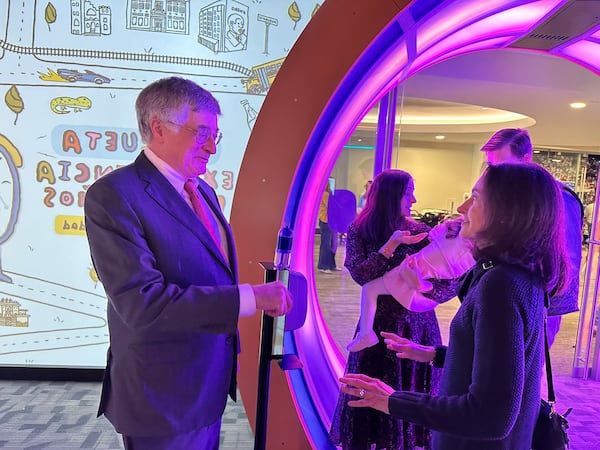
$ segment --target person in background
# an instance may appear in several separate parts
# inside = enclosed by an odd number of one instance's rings
[[[459,290],[460,306],[451,322],[448,348],[423,345],[385,333],[387,345],[401,358],[409,358],[426,367],[428,362],[444,367],[439,396],[397,389],[378,379],[361,374],[347,374],[341,378],[342,392],[354,398],[347,404],[351,407],[373,409],[434,430],[432,449],[495,450],[530,450],[533,432],[539,413],[541,389],[540,380],[544,358],[544,293],[559,293],[567,284],[564,234],[556,224],[563,221],[563,203],[559,186],[549,172],[537,165],[504,163],[489,166],[473,187],[471,197],[457,209],[465,217],[459,235],[473,243],[473,255],[478,263],[467,273]]]
[[[584,211],[584,243],[588,243],[591,236],[593,218],[594,204],[593,197],[592,200],[585,206]]]
[[[561,189],[565,212],[564,220],[559,227],[565,231],[568,259],[568,279],[566,289],[560,294],[552,295],[549,302],[547,326],[548,340],[549,345],[552,345],[559,331],[562,316],[579,310],[578,301],[582,247],[583,208],[580,200],[572,190],[557,181]],[[488,165],[494,165],[506,162],[525,163],[532,161],[533,147],[528,131],[524,129],[508,128],[496,132],[480,150],[484,152]]]
[[[366,196],[369,189],[373,181],[372,180],[368,180],[365,185],[364,187],[364,191],[360,196],[357,203],[357,213],[360,213],[364,208],[366,201]]]
[[[342,269],[337,267],[335,260],[335,256],[337,247],[337,234],[329,227],[328,220],[328,210],[329,200],[331,193],[331,189],[329,183],[327,183],[320,203],[319,212],[320,246],[317,267],[320,272],[325,273],[332,273],[332,271],[341,271]]]
[[[361,286],[398,266],[407,256],[417,252],[430,242],[426,237],[429,227],[410,218],[411,207],[416,201],[414,194],[414,183],[410,174],[401,170],[386,170],[377,175],[368,191],[365,207],[348,229],[345,266],[355,281]],[[346,450],[356,450],[370,449],[372,444],[378,449],[395,450],[429,446],[431,436],[427,428],[390,417],[380,412],[366,409],[358,410],[348,407],[349,396],[342,392],[339,397],[329,435],[330,441]],[[381,339],[373,346],[349,354],[345,371],[349,373],[360,373],[381,378],[396,389],[426,393],[437,393],[440,372],[429,365],[418,364],[412,361],[399,360],[388,350]],[[392,332],[413,340],[431,345],[441,345],[441,335],[434,311],[417,313],[407,310],[389,295],[378,296],[373,328],[377,335],[383,331]],[[452,280],[430,280],[432,284],[431,298],[439,303],[454,298],[456,282]],[[361,330],[357,327],[355,335]]]
[[[221,138],[218,126],[219,104],[211,94],[190,80],[173,77],[154,81],[140,92],[135,104],[140,134],[147,145],[135,161],[100,178],[88,189],[85,200],[85,223],[93,263],[108,298],[107,312],[110,344],[99,409],[122,435],[126,450],[218,449],[221,420],[228,394],[235,400],[238,344],[237,328],[238,318],[263,310],[273,317],[286,314],[292,306],[291,295],[281,282],[253,286],[238,283],[235,247],[230,227],[219,208],[216,193],[199,176],[205,173],[207,164]]]

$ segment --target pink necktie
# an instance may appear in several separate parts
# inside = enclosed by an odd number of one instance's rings
[[[219,228],[213,213],[207,209],[210,208],[203,199],[201,199],[196,185],[193,180],[189,179],[184,183],[184,189],[188,194],[195,212],[207,229],[220,250],[223,252],[221,241]]]

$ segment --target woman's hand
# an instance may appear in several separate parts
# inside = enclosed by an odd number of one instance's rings
[[[402,244],[414,244],[419,242],[425,238],[429,234],[426,232],[420,233],[415,235],[411,235],[409,230],[395,230],[388,241],[388,243],[392,244],[396,247]]]
[[[383,256],[389,259],[394,253],[397,247],[402,244],[412,244],[417,243],[424,239],[428,234],[427,232],[420,233],[415,235],[411,235],[409,230],[395,230],[386,243],[383,245],[379,251]]]
[[[431,282],[423,278],[421,271],[417,264],[413,253],[405,258],[406,264],[406,268],[411,270],[403,270],[402,276],[406,283],[411,287],[421,293],[425,293],[429,292],[433,290],[433,286]]]
[[[462,227],[463,219],[462,217],[458,218],[447,219],[442,222],[446,227],[447,232],[446,233],[446,238],[454,238],[458,236]]]
[[[384,338],[384,342],[389,350],[396,352],[396,356],[401,359],[409,359],[420,362],[432,362],[435,356],[435,347],[419,345],[410,340],[399,336],[393,333],[385,332],[381,332],[381,336]]]
[[[395,390],[378,379],[372,378],[363,374],[347,374],[339,379],[342,384],[341,392],[357,397],[359,399],[349,401],[347,406],[356,407],[371,407],[389,415],[388,399]]]

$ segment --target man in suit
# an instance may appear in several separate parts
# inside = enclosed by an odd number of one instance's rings
[[[580,279],[580,269],[582,253],[581,241],[583,221],[582,205],[576,194],[561,183],[559,183],[563,197],[564,213],[564,226],[569,266],[569,280],[565,290],[559,295],[550,296],[547,321],[547,327],[548,345],[552,345],[559,331],[562,315],[578,311],[578,298]],[[506,162],[528,162],[532,161],[533,147],[528,131],[524,129],[514,128],[506,128],[496,132],[481,149],[485,154],[487,163],[491,165]]]
[[[235,249],[230,227],[220,210],[215,192],[200,178],[221,137],[218,127],[219,104],[210,93],[189,80],[173,77],[156,81],[141,91],[136,102],[138,125],[143,140],[147,145],[134,162],[100,178],[87,191],[85,203],[86,228],[93,262],[107,295],[110,345],[99,413],[105,415],[123,437],[125,448],[130,450],[217,449],[222,415],[228,394],[235,400],[238,344],[237,319],[262,310],[273,316],[285,315],[291,307],[291,295],[281,282],[252,286],[238,283]]]

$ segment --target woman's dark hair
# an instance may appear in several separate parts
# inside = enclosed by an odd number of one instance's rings
[[[490,247],[476,248],[475,255],[515,264],[525,267],[540,278],[546,291],[560,292],[566,284],[567,263],[565,250],[564,215],[562,196],[558,184],[549,172],[539,165],[531,163],[504,163],[487,167],[482,177],[482,197],[485,203],[485,224],[482,230],[476,234],[474,241],[491,243]]]
[[[411,175],[405,171],[389,169],[379,173],[374,179],[366,194],[366,205],[355,220],[355,224],[359,236],[364,240],[370,242],[384,242],[399,226],[403,219],[401,211],[401,201],[406,192],[408,184],[412,179]]]

